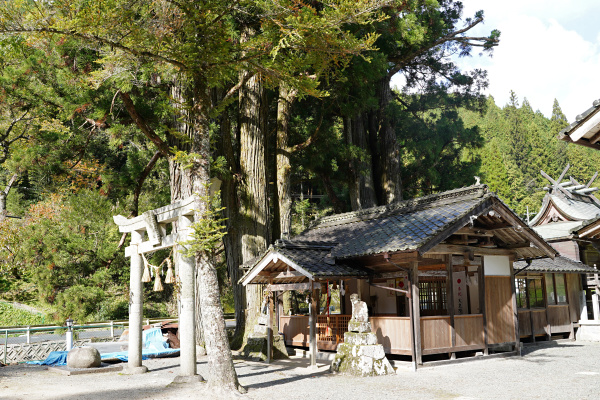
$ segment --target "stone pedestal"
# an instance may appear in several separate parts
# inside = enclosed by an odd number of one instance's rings
[[[385,356],[385,352],[383,346],[377,343],[377,335],[371,331],[371,325],[368,319],[367,307],[365,303],[360,301],[357,294],[350,295],[352,306],[352,318],[348,324],[348,331],[344,335],[344,343],[338,344],[337,353],[330,368],[332,372],[358,376],[376,376],[396,373],[393,368]]]
[[[265,314],[261,314],[258,318],[257,325],[255,325],[254,330],[248,337],[246,345],[241,353],[246,357],[256,360],[267,361],[268,336],[269,332],[268,325],[268,316]],[[276,327],[273,328],[273,354],[272,359],[283,359],[288,358],[288,356],[283,337],[277,333]]]
[[[346,332],[344,335],[344,343],[338,344],[337,353],[331,365],[331,371],[335,373],[341,373],[358,376],[376,376],[396,373],[393,368],[385,356],[385,352],[382,345],[377,344],[377,338],[375,334],[371,332],[365,332],[361,333],[355,332]]]

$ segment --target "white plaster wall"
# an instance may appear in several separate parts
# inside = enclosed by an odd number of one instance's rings
[[[510,276],[510,260],[508,256],[484,256],[484,275],[489,276]]]
[[[389,290],[387,290],[371,286],[370,289],[370,296],[377,296],[377,303],[374,312],[378,314],[396,314],[396,297],[395,293],[391,296],[389,296]]]

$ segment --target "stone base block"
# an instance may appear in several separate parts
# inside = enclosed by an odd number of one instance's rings
[[[344,332],[344,343],[351,345],[373,345],[377,344],[377,337],[375,333],[371,332],[364,333],[352,332]]]
[[[391,374],[395,374],[395,371],[387,359],[382,345],[352,345],[345,343],[341,343],[338,347],[337,353],[330,368],[332,372],[346,374],[356,376],[377,376]]]
[[[352,332],[356,332],[363,333],[370,332],[372,331],[371,324],[370,322],[362,322],[350,320],[348,324],[348,331]]]
[[[585,341],[600,342],[600,321],[596,321],[592,322],[587,320],[585,324],[580,321],[580,326],[577,330],[576,335],[576,341]]]
[[[193,383],[204,382],[204,380],[202,376],[197,374],[195,375],[188,376],[180,375],[174,377],[173,383],[179,384],[188,383]]]
[[[130,367],[128,366],[123,369],[123,373],[128,375],[132,375],[141,374],[148,372],[148,368],[147,367],[142,365],[143,366],[135,367]]]
[[[267,357],[267,336],[260,336],[253,334],[248,337],[247,342],[241,353],[244,357],[259,360],[266,361]],[[273,340],[273,359],[284,359],[289,358],[287,352],[283,338],[281,335],[274,335]]]

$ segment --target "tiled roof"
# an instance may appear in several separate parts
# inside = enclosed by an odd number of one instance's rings
[[[295,238],[294,240],[324,240],[339,243],[332,250],[331,255],[336,258],[354,257],[389,252],[416,250],[422,247],[451,225],[472,214],[475,209],[481,206],[494,195],[488,192],[484,185],[478,185],[412,200],[400,202],[391,205],[326,217],[317,221],[315,225]]]
[[[579,201],[571,200],[573,199],[564,198],[554,195],[550,195],[552,200],[561,211],[570,216],[574,219],[579,220],[588,220],[600,215],[600,208],[594,203]]]
[[[314,276],[366,276],[367,274],[364,270],[342,263],[336,263],[335,259],[331,257],[331,249],[337,245],[337,243],[318,241],[288,241],[278,240],[273,247],[273,251],[287,258],[303,268]]]
[[[589,116],[593,113],[600,108],[600,99],[593,101],[592,107],[589,108],[581,114],[576,116],[576,121],[572,123],[568,126],[559,132],[559,137],[567,136],[585,120]]]
[[[557,256],[554,260],[547,258],[532,260],[531,265],[524,271],[533,272],[565,273],[592,273],[597,272],[592,267],[564,256]],[[523,268],[527,265],[525,261],[517,261],[513,264],[515,272],[516,271]]]
[[[533,227],[533,230],[541,236],[545,240],[549,240],[568,237],[571,235],[571,230],[576,229],[582,226],[583,222],[581,221],[565,221],[561,222],[550,223]]]

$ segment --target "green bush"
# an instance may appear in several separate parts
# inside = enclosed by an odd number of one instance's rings
[[[8,303],[0,302],[0,326],[17,326],[40,325],[46,323],[44,315],[32,313],[25,310],[19,309]]]

